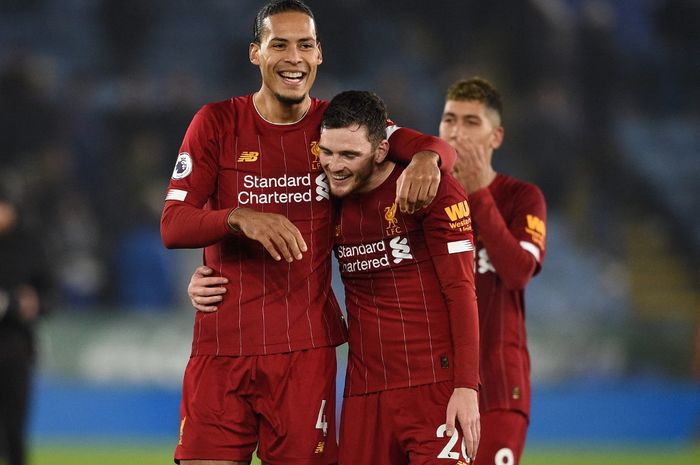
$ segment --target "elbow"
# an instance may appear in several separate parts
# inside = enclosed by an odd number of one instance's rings
[[[513,274],[501,276],[501,280],[506,288],[511,291],[523,291],[526,287],[530,280],[532,274],[530,271],[529,273]]]
[[[172,236],[173,235],[168,232],[167,228],[164,228],[161,224],[161,237],[162,243],[166,249],[173,249],[178,247],[178,244]]]
[[[174,234],[173,230],[174,228],[170,227],[169,215],[164,211],[161,218],[160,229],[161,240],[165,248],[170,249],[178,248],[182,246],[177,240],[176,234]]]
[[[510,273],[506,273],[499,275],[504,286],[510,291],[523,291],[529,282],[535,272],[535,268],[534,266],[527,269],[523,269],[519,270],[511,268]]]
[[[526,287],[530,280],[534,275],[539,265],[533,256],[524,251],[520,251],[520,259],[512,261],[510,265],[502,267],[504,272],[498,274],[505,287],[511,291],[523,291]],[[496,267],[497,271],[500,268]]]

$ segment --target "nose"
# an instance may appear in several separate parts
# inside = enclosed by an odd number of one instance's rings
[[[339,156],[335,155],[328,155],[323,157],[323,166],[326,171],[330,173],[342,171],[344,167],[341,161]]]
[[[296,47],[289,47],[288,50],[287,56],[285,57],[285,61],[286,61],[293,64],[297,64],[301,62],[301,57],[299,51]]]
[[[449,132],[450,137],[452,138],[456,138],[461,134],[462,130],[462,126],[456,123],[451,125]]]

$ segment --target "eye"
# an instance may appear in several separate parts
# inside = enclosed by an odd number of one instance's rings
[[[315,44],[311,42],[303,42],[305,43],[301,43],[300,48],[304,49],[305,50],[310,50],[315,48]]]

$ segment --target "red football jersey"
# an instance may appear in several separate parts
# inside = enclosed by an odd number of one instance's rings
[[[345,288],[349,328],[349,351],[345,390],[346,396],[444,381],[454,379],[456,387],[478,387],[478,317],[473,279],[473,247],[468,205],[464,191],[450,175],[443,175],[436,197],[428,207],[412,215],[401,213],[395,202],[395,182],[403,169],[397,165],[389,177],[378,187],[370,192],[348,195],[341,203],[335,250]]]
[[[541,192],[536,186],[499,174],[489,186],[474,193],[469,196],[476,241],[476,286],[478,298],[481,347],[480,365],[482,388],[480,394],[480,410],[484,412],[495,409],[514,409],[529,415],[530,405],[530,361],[528,352],[525,319],[524,290],[531,277],[538,272],[545,254],[546,230],[546,204]]]
[[[168,224],[169,233],[187,236],[186,225],[194,228],[191,244],[182,243],[177,246],[205,247],[203,263],[229,279],[228,290],[217,313],[196,312],[192,354],[223,355],[249,355],[275,353],[339,344],[345,341],[345,327],[340,309],[331,290],[330,253],[332,245],[331,222],[331,206],[327,182],[318,162],[319,125],[327,103],[313,98],[308,114],[297,123],[286,125],[273,124],[265,120],[256,112],[250,95],[204,106],[195,116],[183,141],[167,194],[164,221],[184,203],[205,219],[194,218],[184,224]],[[310,249],[299,262],[275,261],[261,244],[229,231],[226,221],[229,211],[236,207],[249,207],[257,211],[282,214],[291,220],[301,232]],[[206,223],[206,213],[211,213],[212,224]]]
[[[204,263],[229,279],[228,290],[216,313],[196,313],[193,340],[193,355],[254,355],[286,352],[340,344],[346,340],[346,326],[331,287],[332,209],[326,177],[320,166],[318,142],[321,120],[328,102],[313,98],[306,116],[294,124],[274,124],[263,119],[255,109],[252,94],[204,106],[194,117],[187,131],[171,178],[161,221],[162,240],[169,247],[204,248]],[[229,229],[226,218],[235,207],[249,207],[257,211],[284,215],[299,229],[309,248],[300,262],[274,261],[261,244]],[[392,155],[407,161],[418,150],[432,150],[441,154],[443,166],[451,166],[454,152],[439,139],[404,128],[392,128]]]

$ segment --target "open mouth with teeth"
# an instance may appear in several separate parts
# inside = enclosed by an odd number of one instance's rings
[[[351,174],[343,173],[330,173],[330,178],[335,181],[343,181],[351,177]]]
[[[305,76],[304,72],[298,71],[283,71],[278,74],[285,82],[292,84],[297,84],[301,83]]]

